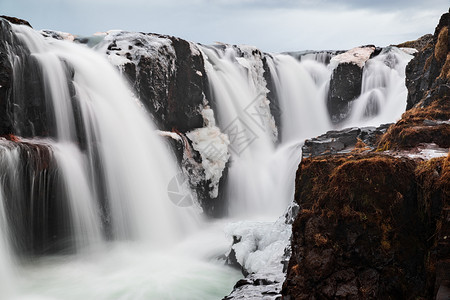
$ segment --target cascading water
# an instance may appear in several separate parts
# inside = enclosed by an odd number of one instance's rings
[[[0,288],[2,291],[3,297],[11,297],[12,293],[14,289],[14,279],[15,275],[13,271],[13,264],[14,258],[11,253],[10,244],[10,234],[9,229],[8,218],[5,207],[4,202],[5,204],[3,188],[4,187],[0,186]],[[6,161],[9,155],[3,152],[0,158],[0,166],[3,168],[7,167],[8,161]],[[3,175],[0,179],[2,184],[4,180]]]
[[[229,134],[232,148],[232,159],[228,188],[231,205],[230,214],[254,214],[271,212],[279,216],[289,203],[290,198],[279,197],[287,190],[283,182],[288,181],[292,187],[295,170],[286,178],[286,166],[297,166],[301,154],[294,145],[301,143],[307,138],[314,137],[333,128],[326,106],[326,100],[333,67],[324,64],[324,55],[309,55],[308,59],[298,60],[286,54],[264,55],[254,49],[247,47],[226,46],[214,48],[202,47],[205,58],[205,64],[212,92],[213,101],[217,105],[219,124],[224,132]],[[343,125],[362,126],[377,125],[394,121],[400,117],[406,106],[406,89],[404,84],[405,68],[412,56],[395,47],[385,49],[382,53],[368,61],[363,71],[363,83],[361,96],[353,102],[350,120]],[[278,128],[278,133],[281,143],[275,147],[273,140],[273,131],[268,130],[268,126],[260,126],[274,121],[266,111],[270,108],[266,96],[266,81],[262,74],[264,56],[275,90],[281,116],[281,123]],[[249,113],[251,107],[257,107],[258,114]],[[297,154],[289,153],[288,149],[293,149]],[[294,157],[286,162],[283,157]],[[264,120],[258,125],[255,120]],[[326,52],[325,56],[329,57],[330,53]]]
[[[382,50],[380,54],[367,62],[363,74],[362,89],[360,97],[354,101],[352,109],[353,111],[350,120],[342,126],[367,126],[369,125],[376,126],[380,124],[392,122],[400,118],[406,107],[407,90],[404,83],[406,65],[413,56],[400,49],[393,47],[389,47]]]
[[[55,126],[56,132],[47,139],[23,139],[21,145],[2,140],[1,150],[0,223],[0,287],[5,299],[101,299],[211,299],[223,297],[239,277],[238,273],[205,259],[225,252],[229,242],[221,234],[226,220],[208,223],[200,218],[194,208],[177,208],[167,197],[167,184],[179,172],[166,146],[155,134],[153,126],[147,114],[121,78],[103,57],[84,47],[71,43],[43,37],[37,32],[22,26],[13,26],[13,31],[27,47],[40,69],[49,124]],[[312,54],[300,60],[286,54],[267,55],[254,48],[221,45],[217,47],[199,46],[203,54],[211,92],[210,101],[221,129],[229,137],[231,158],[227,190],[230,218],[243,220],[267,220],[271,222],[239,222],[225,227],[228,234],[242,236],[242,241],[236,250],[236,258],[246,269],[281,285],[283,278],[280,261],[290,236],[290,227],[280,218],[272,227],[272,221],[283,213],[293,198],[295,173],[300,160],[303,141],[333,128],[325,104],[332,68],[326,65],[334,53]],[[347,124],[369,125],[395,121],[405,108],[404,67],[412,56],[392,47],[369,61],[364,68],[362,94],[353,104],[351,117]],[[10,57],[17,64],[14,75],[18,80],[24,71],[20,57]],[[31,218],[30,222],[12,220],[11,211]],[[269,102],[267,80],[271,80],[276,101]],[[276,119],[271,113],[273,106],[278,106],[281,115]],[[29,183],[26,193],[12,193]],[[38,203],[37,195],[45,195],[43,203]],[[30,254],[39,257],[27,261]],[[35,159],[44,152],[45,159]],[[55,252],[67,255],[47,255]]]
[[[8,180],[2,180],[2,189],[19,192],[25,186],[30,185],[31,200],[25,194],[15,203],[11,193],[1,199],[0,220],[1,224],[0,247],[1,278],[6,277],[14,281],[15,287],[8,296],[2,292],[1,299],[117,299],[184,299],[190,282],[194,284],[191,293],[197,299],[208,299],[223,296],[237,279],[237,272],[177,249],[177,244],[202,222],[194,207],[184,208],[177,207],[168,199],[167,184],[179,172],[167,147],[157,135],[149,117],[117,72],[102,56],[83,46],[42,36],[28,27],[12,25],[13,32],[30,52],[31,57],[37,61],[44,88],[46,112],[55,119],[48,121],[57,128],[54,139],[22,139],[19,144],[3,141],[8,145],[2,153],[4,157],[14,155],[12,166],[1,170]],[[24,253],[14,271],[9,269],[9,247]],[[226,251],[226,238],[220,236],[212,242],[223,246],[220,252]],[[35,157],[43,150],[46,158],[30,168]],[[23,69],[15,68],[14,76],[20,84]],[[26,231],[31,242],[21,243],[21,237]],[[205,281],[209,281],[209,288],[204,290],[197,288]],[[29,260],[27,253],[39,254],[40,258]],[[78,255],[45,255],[52,252]],[[11,219],[13,212],[19,216],[18,221]],[[29,177],[14,172],[22,169]],[[14,61],[21,63],[19,56]]]
[[[330,55],[311,55],[306,59],[298,60],[291,56],[283,54],[263,56],[276,94],[275,98],[281,115],[277,133],[281,142],[277,145],[273,142],[272,132],[259,128],[251,127],[255,122],[247,112],[250,101],[264,108],[268,107],[267,95],[258,97],[265,89],[267,82],[258,70],[262,69],[263,55],[253,49],[228,46],[214,49],[207,47],[202,48],[205,58],[205,64],[212,92],[212,101],[216,103],[219,117],[219,125],[224,132],[230,135],[231,146],[237,148],[245,142],[249,145],[241,151],[232,151],[232,156],[228,189],[231,216],[246,215],[247,220],[262,214],[271,216],[272,220],[281,214],[293,199],[295,175],[301,156],[301,147],[305,139],[316,136],[333,128],[326,106],[330,79],[333,69],[327,64]],[[282,217],[274,223],[258,222],[239,222],[229,226],[228,235],[239,236],[241,241],[233,247],[238,261],[255,278],[265,278],[275,283],[268,289],[275,293],[280,291],[283,280],[282,264],[284,249],[288,246],[290,235],[290,227]],[[372,112],[359,122],[360,126],[377,124],[381,120],[392,122],[401,116],[397,113],[405,109],[406,97],[404,82],[404,69],[411,56],[398,49],[387,50],[369,62],[363,73],[363,99],[375,89],[382,90],[388,111]],[[258,299],[258,292],[253,294],[245,289],[235,295],[238,299],[245,298]],[[354,108],[351,118],[360,120],[365,113],[359,108]],[[259,110],[258,118],[265,118],[266,125],[272,120]],[[239,130],[229,131],[237,122],[243,123]],[[358,99],[353,106],[367,106],[367,102],[359,104]],[[246,133],[241,135],[241,139],[233,138],[239,132]]]
[[[233,163],[229,171],[229,186],[228,191],[230,202],[229,212],[233,215],[248,215],[252,213],[261,213],[269,211],[267,206],[279,207],[278,203],[274,202],[261,188],[260,182],[270,182],[270,173],[255,173],[254,170],[268,168],[260,166],[269,164],[267,158],[274,150],[274,139],[276,139],[277,133],[273,117],[270,112],[269,103],[266,98],[267,90],[263,75],[264,72],[260,52],[252,47],[239,49],[227,46],[224,50],[214,48],[202,47],[205,58],[205,66],[212,91],[214,101],[217,105],[218,121],[223,131],[229,135],[231,146],[232,159]],[[242,178],[259,177],[255,180],[241,181]]]
[[[93,240],[100,240],[98,221],[99,215],[94,208],[101,199],[91,199],[94,187],[87,184],[94,174],[89,174],[88,161],[94,161],[93,157],[86,158],[72,145],[63,145],[65,141],[76,142],[75,136],[86,136],[87,154],[91,156],[97,151],[103,169],[106,197],[110,206],[113,238],[123,239],[134,238],[151,240],[154,236],[159,243],[166,239],[176,239],[182,228],[189,228],[189,212],[183,218],[168,199],[165,187],[172,176],[177,173],[172,157],[168,155],[165,147],[156,135],[154,129],[145,113],[137,104],[123,81],[106,61],[88,49],[74,44],[52,40],[44,40],[40,34],[25,27],[18,26],[15,33],[23,37],[23,41],[28,45],[32,55],[37,57],[41,67],[48,96],[57,117],[56,124],[58,131],[56,149],[69,196],[69,202],[84,195],[83,200],[92,209],[86,209],[84,214],[76,209],[84,206],[77,203],[71,206],[74,219],[74,225],[78,224],[84,228],[74,228],[82,233],[90,228]],[[74,75],[72,82],[75,92],[74,97],[78,102],[84,133],[77,133],[72,101],[69,89],[64,61],[73,69]],[[74,161],[69,161],[64,157],[71,157]],[[163,233],[158,227],[166,228]],[[157,202],[150,199],[162,199]],[[93,72],[93,65],[98,71]]]
[[[228,190],[230,204],[229,211],[231,216],[269,214],[272,218],[283,213],[290,201],[290,197],[279,197],[287,191],[292,191],[292,188],[286,188],[286,182],[293,186],[292,176],[296,172],[286,172],[286,165],[297,165],[301,154],[295,145],[309,137],[314,136],[331,129],[324,100],[328,81],[331,73],[324,65],[312,60],[301,63],[290,56],[281,54],[273,57],[266,56],[266,62],[276,88],[281,114],[281,131],[276,131],[283,143],[276,148],[274,140],[277,136],[271,128],[274,120],[270,112],[269,101],[266,97],[267,92],[266,81],[263,76],[263,56],[257,49],[231,47],[219,48],[201,47],[205,57],[205,65],[212,90],[213,102],[217,104],[219,123],[223,131],[230,136],[232,154]],[[282,156],[288,157],[295,156],[294,161],[278,160]],[[296,154],[288,153],[295,150]]]

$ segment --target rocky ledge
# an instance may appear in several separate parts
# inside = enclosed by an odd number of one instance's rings
[[[449,147],[450,135],[449,67],[448,34],[449,14],[445,13],[441,18],[432,40],[418,53],[408,66],[407,77],[409,109],[396,124],[391,125],[385,133],[364,141],[364,129],[351,129],[339,132],[333,132],[305,143],[305,155],[297,171],[295,199],[301,210],[293,224],[291,243],[292,253],[282,291],[283,299],[448,299],[450,295],[450,163]]]

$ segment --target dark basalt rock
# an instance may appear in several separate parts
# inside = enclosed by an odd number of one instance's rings
[[[381,137],[386,131],[391,124],[385,124],[378,127],[350,128],[337,131],[330,131],[318,137],[312,139],[306,140],[302,149],[302,158],[310,157],[314,157],[322,155],[335,154],[341,154],[348,153],[355,150],[355,146],[359,143],[359,148],[364,148],[365,151],[369,151],[376,148]]]
[[[0,18],[2,18],[9,21],[11,23],[19,25],[24,25],[28,26],[32,28],[32,27],[28,21],[14,17],[7,16],[3,15],[1,15]]]
[[[331,118],[331,121],[336,124],[346,119],[350,113],[350,103],[354,100],[361,94],[362,74],[363,73],[362,68],[355,64],[351,63],[340,63],[334,70],[330,81],[330,85],[327,103],[328,110]]]
[[[263,53],[262,60],[264,71],[264,78],[266,82],[268,91],[267,98],[270,102],[269,106],[270,110],[275,122],[276,127],[280,130],[282,125],[281,122],[281,110],[279,100],[277,94],[276,86],[272,79],[271,71],[268,65],[267,60],[269,57],[271,60],[270,54]]]
[[[210,180],[206,180],[205,171],[202,165],[202,161],[200,153],[193,148],[190,140],[185,135],[178,131],[176,132],[180,139],[174,139],[169,137],[166,139],[169,143],[184,174],[189,182],[190,186],[195,194],[195,197],[206,215],[212,217],[223,217],[226,213],[227,202],[226,189],[222,188],[219,188],[219,195],[215,198],[210,197]],[[219,181],[219,187],[225,187],[228,176],[228,162]]]
[[[200,112],[205,103],[205,95],[207,91],[207,81],[203,58],[198,49],[192,50],[195,46],[184,40],[174,37],[155,34],[134,33],[127,36],[126,32],[115,36],[107,47],[107,55],[115,54],[124,56],[131,61],[122,66],[122,70],[132,85],[141,101],[152,115],[160,130],[170,131],[174,128],[183,133],[203,126],[203,119]],[[145,43],[145,36],[166,41],[170,40],[170,45],[164,44],[155,50],[152,46]],[[137,49],[145,51],[158,51],[153,55],[149,56],[137,54],[137,58],[131,53]],[[117,46],[117,39],[124,39],[130,44],[129,49],[122,49]],[[125,54],[118,52],[124,50],[130,51]]]
[[[443,73],[441,77],[441,72],[444,66],[450,64],[447,56],[450,48],[448,31],[450,18],[449,13],[445,13],[441,18],[435,30],[432,40],[428,42],[428,44],[418,52],[408,65],[406,69],[406,85],[408,89],[407,110],[418,104],[425,97],[429,97],[433,95],[427,94],[427,90],[432,90],[446,82],[448,83],[448,75]],[[446,91],[448,96],[449,89],[448,86]],[[426,106],[427,102],[421,104]],[[447,71],[449,67],[447,66]]]

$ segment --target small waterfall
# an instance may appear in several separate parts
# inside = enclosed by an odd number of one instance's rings
[[[52,145],[56,162],[60,170],[61,177],[63,181],[64,190],[66,191],[72,223],[71,226],[74,230],[75,246],[77,250],[85,249],[93,246],[103,241],[102,229],[99,210],[93,197],[92,189],[89,184],[86,174],[88,174],[87,169],[86,160],[82,153],[75,145],[67,143],[58,143]]]
[[[300,62],[290,56],[281,54],[274,56],[273,60],[268,59],[272,77],[276,87],[277,93],[281,108],[281,139],[283,142],[288,141],[300,141],[317,135],[331,129],[331,125],[324,100],[327,94],[328,85],[331,73],[324,64],[311,60],[307,60]]]
[[[407,89],[404,83],[406,66],[413,56],[396,47],[388,47],[383,49],[381,53],[367,62],[364,68],[361,94],[359,98],[353,101],[351,118],[342,126],[366,126],[371,125],[376,126],[380,124],[393,122],[401,117],[406,108]]]

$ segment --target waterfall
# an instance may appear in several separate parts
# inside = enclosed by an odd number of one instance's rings
[[[218,122],[221,128],[230,137],[230,147],[232,159],[232,164],[229,171],[229,183],[227,188],[230,206],[229,211],[231,215],[246,215],[270,211],[269,206],[280,212],[280,208],[284,203],[274,203],[271,196],[261,189],[264,183],[271,183],[271,174],[264,172],[259,173],[254,170],[267,170],[270,163],[268,159],[275,147],[274,143],[278,133],[275,126],[274,120],[270,112],[269,102],[266,98],[267,90],[266,83],[263,76],[264,71],[261,59],[262,54],[257,49],[249,47],[227,47],[223,49],[206,47],[201,47],[205,58],[205,66],[212,91],[212,100],[217,106]]]
[[[202,47],[205,59],[205,66],[212,91],[212,102],[217,104],[218,120],[222,130],[230,136],[232,161],[229,173],[228,193],[230,204],[229,211],[230,215],[256,215],[261,214],[277,216],[283,212],[291,200],[291,196],[279,197],[292,189],[295,170],[287,171],[286,167],[298,164],[301,153],[298,146],[305,138],[311,137],[329,130],[331,126],[324,101],[331,73],[325,65],[309,59],[302,63],[290,56],[282,54],[272,56],[261,54],[258,50],[247,47],[227,46],[223,48]],[[267,82],[263,75],[263,57],[266,63],[276,90],[276,97],[280,103],[271,103],[279,106],[281,117],[281,124],[276,132],[270,128],[274,122],[267,97]],[[275,142],[277,137],[283,142],[277,146]],[[291,156],[292,160],[284,160]]]
[[[46,37],[25,26],[12,25],[12,31],[20,45],[20,49],[10,48],[9,58],[13,65],[14,79],[12,113],[14,117],[14,132],[23,136],[0,140],[0,287],[7,299],[86,299],[94,297],[101,300],[119,299],[187,299],[209,299],[223,296],[239,278],[239,274],[210,259],[228,250],[229,242],[223,234],[224,223],[230,220],[274,220],[283,214],[293,199],[295,174],[301,158],[301,147],[306,139],[333,129],[325,103],[333,70],[327,63],[336,52],[303,55],[267,54],[248,46],[198,46],[202,53],[210,90],[207,97],[221,131],[229,137],[231,157],[226,192],[230,219],[214,221],[205,221],[194,207],[177,207],[169,199],[167,190],[169,182],[175,182],[180,171],[168,143],[158,136],[149,114],[114,67],[100,54],[82,45]],[[395,121],[406,106],[405,67],[411,56],[396,48],[386,48],[382,53],[366,62],[363,72],[362,94],[352,103],[350,119],[344,125],[370,125]],[[252,223],[247,229],[244,222],[228,227],[230,236],[238,231],[255,240],[237,258],[247,260],[249,269],[260,275],[266,261],[278,274],[274,277],[280,280],[282,251],[289,241],[290,228],[283,219],[273,228],[267,224]],[[27,120],[20,112],[28,101],[40,107],[33,120]],[[22,90],[32,82],[34,88],[27,94]],[[283,241],[277,240],[279,231],[283,233]],[[261,240],[267,230],[271,233]]]
[[[413,56],[400,49],[393,47],[389,47],[382,50],[380,54],[367,62],[363,74],[362,88],[361,95],[353,103],[351,119],[343,126],[363,126],[372,125],[376,126],[380,124],[392,122],[400,118],[406,107],[407,90],[404,82],[406,66]]]
[[[251,293],[247,289],[237,290],[234,295],[239,299],[247,294],[260,295],[264,290],[279,293],[284,277],[282,263],[285,248],[289,246],[291,230],[284,217],[276,218],[282,214],[293,200],[295,176],[301,157],[301,147],[305,139],[314,137],[333,128],[326,106],[328,91],[333,70],[326,58],[330,55],[316,55],[300,60],[285,54],[263,54],[247,47],[227,46],[214,48],[202,47],[208,77],[212,92],[211,101],[216,105],[220,128],[231,136],[230,140],[233,146],[235,132],[247,133],[237,143],[247,142],[248,146],[240,151],[231,151],[232,158],[227,189],[230,203],[229,212],[231,216],[255,221],[236,222],[228,227],[227,231],[230,236],[239,237],[240,241],[233,248],[237,261],[251,274],[247,280],[258,278],[265,278],[274,283],[264,287],[254,287]],[[350,120],[358,119],[360,126],[371,124],[379,125],[381,118],[385,122],[392,122],[401,116],[397,113],[405,108],[406,96],[404,84],[404,68],[412,56],[404,54],[400,49],[384,50],[381,55],[369,61],[363,71],[363,85],[361,98],[354,101]],[[252,124],[251,115],[246,114],[249,100],[258,95],[254,101],[263,107],[275,108],[272,112],[280,114],[278,128],[278,143],[273,142],[271,131],[249,126],[230,132],[237,120],[245,125]],[[390,106],[365,115],[363,119],[360,106],[365,107],[369,105],[361,100],[374,90],[381,90],[384,94],[384,102],[379,104]],[[257,72],[263,64],[270,77]],[[271,86],[273,95],[263,94],[267,86]],[[263,113],[259,113],[257,117],[264,117],[266,125],[270,119]],[[273,103],[267,103],[270,95]]]
[[[16,33],[28,47],[32,55],[38,60],[44,79],[46,99],[56,116],[57,138],[55,142],[56,155],[68,196],[76,240],[86,242],[99,242],[102,238],[100,226],[100,210],[95,207],[104,202],[111,224],[112,239],[143,239],[161,244],[165,241],[174,241],[186,229],[194,224],[193,216],[188,213],[180,214],[167,197],[166,187],[171,178],[177,174],[177,169],[165,146],[154,133],[154,128],[148,116],[133,97],[129,89],[111,65],[99,55],[90,50],[75,44],[51,39],[45,39],[38,33],[24,26],[14,26]],[[100,180],[95,178],[93,163],[99,165],[103,176]],[[83,155],[74,144],[76,142],[85,143],[87,151]],[[100,194],[98,185],[103,183],[104,196]],[[74,89],[71,95],[70,86]],[[73,79],[69,77],[72,71]],[[105,203],[101,196],[107,199]]]

